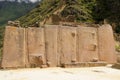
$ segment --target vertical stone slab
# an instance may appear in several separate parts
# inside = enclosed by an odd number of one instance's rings
[[[61,61],[61,64],[69,64],[73,62],[76,62],[76,36],[77,38],[76,31],[76,27],[72,27],[62,26],[60,29],[60,39],[61,43],[60,41],[61,47],[60,45],[61,51],[61,59],[60,57]]]
[[[45,44],[46,48],[46,54],[47,58],[46,56],[47,60],[47,64],[51,67],[56,67],[58,64],[58,59],[59,61],[58,54],[58,47],[57,49],[58,45],[57,43],[58,37],[58,26],[56,25],[46,25],[45,28],[45,42],[46,46]]]
[[[78,52],[77,56],[77,60],[80,62],[89,62],[94,60],[95,59],[99,59],[98,54],[98,42],[97,38],[98,40],[97,35],[97,29],[92,27],[78,27],[77,30],[78,35],[77,44],[77,52]]]
[[[38,68],[41,64],[42,65],[46,64],[45,46],[44,33],[44,28],[29,27],[28,29],[27,27],[27,46],[28,50],[27,48],[29,57],[29,62],[30,64],[34,64],[38,66]]]
[[[2,66],[4,68],[14,68],[21,67],[25,67],[26,62],[25,59],[25,49],[23,45],[24,45],[24,36],[25,30],[22,28],[15,27],[9,26],[7,26],[5,30],[4,43],[3,51]]]
[[[116,61],[115,47],[115,44],[113,34],[112,27],[111,26],[106,24],[107,25],[103,25],[98,28],[98,35],[99,39],[98,37],[99,41],[99,53],[100,61],[105,61],[109,63],[115,63]]]

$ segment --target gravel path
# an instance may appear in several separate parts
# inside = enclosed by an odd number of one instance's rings
[[[0,70],[0,80],[120,80],[120,70],[110,68],[106,67],[95,67],[91,68],[65,68],[67,69],[63,68],[50,68],[42,69],[38,68],[32,69],[25,69],[9,70]]]

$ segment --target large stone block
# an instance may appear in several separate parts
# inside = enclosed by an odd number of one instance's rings
[[[58,65],[59,61],[57,60],[59,60],[58,49],[58,43],[57,45],[58,37],[58,26],[56,25],[46,25],[45,28],[45,44],[46,48],[45,46],[46,50],[46,57],[48,66],[52,67],[56,67]]]
[[[76,62],[76,38],[77,40],[76,36],[77,38],[76,27],[72,27],[62,26],[60,29],[60,33],[59,31],[60,35],[59,33],[60,43],[59,42],[60,45],[59,47],[61,51],[59,54],[60,54],[60,60],[61,64],[69,64],[73,62]]]
[[[116,59],[115,48],[113,33],[112,29],[110,25],[105,25],[98,27],[100,28],[90,27],[72,27],[56,25],[45,25],[45,27],[43,28],[32,27],[28,28],[22,28],[14,27],[10,26],[6,27],[4,41],[3,55],[2,62],[2,67],[5,68],[12,68],[25,67],[29,67],[29,65],[33,65],[33,67],[47,67],[45,66],[54,67],[63,65],[70,66],[74,67],[74,65],[77,66],[83,65],[84,67],[84,64],[78,64],[81,63],[86,63],[93,62],[92,64],[90,63],[89,66],[93,66],[93,64],[99,62],[97,61],[112,63],[116,63]],[[97,64],[95,65],[100,65],[98,64]]]
[[[109,63],[115,63],[116,61],[115,47],[115,44],[113,34],[112,27],[111,26],[106,24],[107,25],[103,25],[98,28],[98,33],[99,39],[98,37],[99,41],[98,39],[99,43],[99,54],[98,52],[100,60],[101,61],[105,61]]]
[[[27,49],[27,53],[26,53],[29,57],[28,56],[28,61],[31,65],[35,65],[36,68],[36,66],[39,67],[45,64],[46,64],[46,58],[45,51],[45,47],[44,32],[44,28],[29,27],[28,29],[27,27],[26,33],[27,31],[26,36],[26,38],[27,42],[26,40],[27,47],[26,45]]]
[[[14,27],[10,26],[7,26],[5,31],[4,44],[3,52],[2,63],[2,67],[5,68],[14,68],[21,67],[25,67],[26,63],[25,54],[25,49],[23,45],[25,44],[24,39],[25,29],[21,28]]]
[[[77,40],[77,54],[78,52],[77,56],[77,60],[80,62],[89,62],[94,60],[97,59],[99,60],[98,53],[98,42],[97,29],[93,27],[78,27],[77,30],[78,35]]]

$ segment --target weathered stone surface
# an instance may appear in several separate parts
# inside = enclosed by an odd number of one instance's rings
[[[113,34],[112,27],[111,26],[106,24],[107,25],[103,25],[98,28],[98,33],[99,39],[98,37],[99,45],[99,54],[98,52],[100,60],[101,61],[105,61],[109,63],[115,63],[116,61],[115,47],[115,44]]]
[[[45,44],[46,48],[45,46],[46,50],[46,57],[48,66],[52,67],[56,67],[58,63],[58,58],[59,60],[58,55],[58,47],[57,49],[58,45],[57,43],[58,37],[58,26],[54,25],[49,26],[51,25],[48,26],[47,24],[45,27]]]
[[[59,46],[61,49],[60,57],[61,61],[60,60],[61,64],[76,62],[76,38],[77,40],[76,36],[77,38],[76,27],[70,27],[64,26],[60,28],[60,37],[59,35],[60,39],[60,46]]]
[[[92,27],[78,27],[77,30],[78,35],[77,44],[78,45],[77,48],[77,52],[78,52],[77,56],[77,60],[80,62],[89,62],[95,59],[98,59],[99,61],[98,52],[98,39],[97,41],[98,38],[97,33],[97,29]]]
[[[17,67],[25,67],[26,63],[25,58],[25,49],[23,45],[24,45],[24,34],[25,32],[23,28],[18,28],[10,26],[7,26],[5,31],[4,44],[3,52],[2,65],[3,68],[7,68],[10,67],[10,68],[14,67],[12,68]]]
[[[27,33],[26,38],[27,36],[27,41],[26,42],[27,46],[26,46],[28,50],[27,53],[29,56],[29,63],[32,65],[40,66],[41,65],[46,64],[46,58],[45,51],[45,47],[44,32],[44,28],[40,28],[32,27],[31,28],[27,28]]]
[[[112,63],[116,63],[117,59],[116,58],[115,50],[115,46],[112,29],[110,25],[104,25],[98,28],[99,27],[76,27],[78,26],[75,27],[59,25],[45,25],[45,27],[43,28],[32,27],[26,28],[22,28],[10,26],[6,27],[5,35],[4,40],[3,56],[2,61],[2,67],[5,68],[10,68],[27,67],[31,66],[32,67],[49,67],[66,66],[70,67],[87,66],[97,66],[101,65],[100,62]]]
[[[106,66],[108,64],[105,62],[80,62],[78,63],[73,63],[69,64],[65,64],[61,67],[69,68],[73,68],[82,67],[93,67],[102,66]]]

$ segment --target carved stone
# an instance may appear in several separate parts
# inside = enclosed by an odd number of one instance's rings
[[[24,39],[25,33],[25,29],[24,28],[20,28],[9,26],[11,27],[6,27],[4,41],[3,55],[2,60],[2,67],[6,68],[10,68],[8,67],[12,68],[13,66],[13,68],[18,67],[25,67],[26,63],[26,59],[25,54],[26,56],[25,49],[24,45],[25,45],[24,41],[25,37]]]
[[[115,63],[117,59],[116,60],[115,47],[115,43],[113,35],[112,27],[111,26],[106,24],[107,25],[103,25],[98,28],[98,37],[99,35],[98,42],[99,40],[98,44],[99,48],[99,54],[98,52],[100,59],[100,61],[105,61],[109,63]]]
[[[32,27],[24,28],[12,26],[7,26],[5,32],[4,42],[3,53],[2,64],[2,68],[10,68],[29,67],[55,67],[59,66],[68,67],[74,67],[89,66],[89,67],[93,66],[97,66],[104,65],[108,63],[115,63],[117,62],[115,50],[115,46],[112,28],[110,25],[103,25],[99,27],[94,27],[90,25],[87,27],[86,27],[79,25],[75,27],[73,26],[53,25],[45,25],[45,27],[43,28]]]

